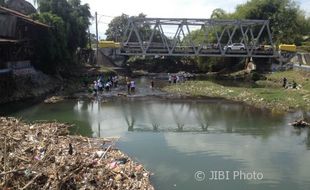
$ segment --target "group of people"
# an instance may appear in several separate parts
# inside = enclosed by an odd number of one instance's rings
[[[169,84],[173,84],[171,83],[175,84],[177,83],[186,81],[189,76],[188,77],[186,73],[184,73],[180,72],[182,73],[172,74],[168,73],[168,78]]]
[[[136,85],[134,80],[130,80],[128,79],[130,78],[126,77],[127,90],[128,94],[135,93]]]
[[[98,79],[93,82],[93,90],[95,93],[96,95],[98,92],[102,92],[105,89],[107,92],[111,90],[112,87],[117,87],[118,85],[118,76],[114,75],[116,76],[112,76],[108,77],[105,81],[105,79],[103,75],[102,75],[98,77]]]
[[[174,83],[175,85],[178,81],[179,83],[180,77],[177,75],[172,75],[168,74],[168,78],[169,84]]]
[[[293,79],[292,83],[289,83],[286,77],[285,78],[284,76],[283,81],[282,87],[286,89],[290,88],[297,89],[300,87],[298,85]]]

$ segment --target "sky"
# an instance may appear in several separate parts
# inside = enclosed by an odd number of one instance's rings
[[[121,15],[122,13],[126,14],[130,16],[135,16],[139,14],[139,13],[143,13],[147,15],[147,17],[158,17],[162,18],[166,17],[173,18],[209,18],[213,10],[217,8],[221,8],[228,12],[233,12],[238,4],[244,3],[248,0],[150,0],[85,0],[81,0],[82,4],[89,3],[92,15],[95,15],[96,11],[98,14],[98,30],[99,38],[105,38],[105,32],[108,27],[108,23],[112,20],[113,17]],[[310,0],[297,0],[296,2],[300,5],[301,9],[305,10],[308,16],[310,16]],[[95,22],[93,19],[90,29],[91,33],[95,33]],[[33,0],[27,0],[32,3]]]

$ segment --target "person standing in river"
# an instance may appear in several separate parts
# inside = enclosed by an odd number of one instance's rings
[[[133,79],[130,83],[130,89],[131,93],[135,93],[135,82]]]
[[[97,81],[94,81],[93,87],[94,95],[97,95],[98,89],[98,85]]]
[[[130,95],[130,91],[131,83],[128,77],[126,77],[126,82],[128,95],[129,93]]]
[[[154,89],[154,80],[151,80],[151,89]]]
[[[173,83],[176,84],[177,82],[177,76],[175,75],[172,76],[173,80]]]
[[[168,81],[170,85],[172,82],[172,75],[171,77],[170,73],[168,73]]]

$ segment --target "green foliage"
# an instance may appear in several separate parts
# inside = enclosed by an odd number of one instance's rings
[[[65,25],[67,37],[67,46],[70,53],[73,54],[78,47],[85,47],[87,43],[87,30],[90,23],[89,19],[92,17],[90,13],[88,4],[81,5],[80,0],[68,0],[70,1],[62,0],[39,0],[39,9],[41,13],[49,12],[58,16],[63,20]]]
[[[234,18],[245,19],[263,19],[270,20],[271,31],[273,34],[274,40],[277,44],[282,43],[291,43],[300,44],[302,36],[310,32],[309,27],[309,23],[306,19],[305,14],[293,0],[251,0],[243,4],[237,6],[236,11],[233,15]]]
[[[143,70],[148,72],[161,73],[161,72],[172,73],[181,71],[196,72],[198,68],[196,64],[194,63],[192,59],[188,58],[175,57],[155,58],[150,57],[142,58],[143,57],[132,56],[127,62],[133,71],[134,70]]]
[[[208,81],[189,81],[185,83],[174,85],[167,86],[163,89],[169,92],[187,95],[196,96],[219,97],[231,100],[239,101],[244,102],[251,105],[259,107],[265,107],[274,110],[274,109],[283,111],[287,110],[298,109],[310,110],[310,87],[309,74],[300,72],[292,71],[282,72],[273,73],[267,76],[267,82],[264,82],[262,87],[262,81],[255,82],[259,85],[259,88],[255,87],[251,88],[247,87],[229,87],[218,84],[214,82]],[[283,77],[287,78],[289,82],[295,81],[300,84],[302,89],[283,89],[282,84]],[[259,76],[255,76],[257,80]]]
[[[185,45],[191,45],[191,41],[195,44],[199,44],[204,45],[209,44],[213,42],[215,42],[216,36],[215,38],[215,34],[213,35],[209,34],[211,35],[208,37],[206,36],[204,31],[202,30],[193,30],[195,31],[191,31],[191,33],[187,35],[183,38],[182,43]]]
[[[237,6],[236,11],[230,14],[225,12],[224,10],[220,8],[214,9],[211,15],[211,18],[216,19],[229,19],[233,18],[238,19],[259,19],[270,20],[270,28],[274,38],[273,40],[276,44],[285,43],[295,43],[296,45],[300,45],[309,39],[310,31],[310,18],[306,18],[304,13],[294,1],[290,0],[250,0],[245,3]],[[196,60],[200,69],[204,72],[211,71],[218,71],[225,68],[230,69],[236,68],[235,66],[242,65],[242,60],[236,60],[233,58],[214,58],[198,57]],[[197,30],[192,32],[184,38],[183,43],[189,45],[191,41],[197,44],[212,44],[216,42],[216,38],[213,30],[207,37],[204,30]],[[266,68],[270,68],[266,59],[256,59],[255,62],[259,64],[258,70],[263,70]],[[262,42],[268,38],[267,33],[264,32],[262,37]],[[228,36],[223,36],[222,42],[226,42]],[[221,31],[223,28],[215,28],[215,30]],[[256,34],[260,28],[254,28]],[[239,35],[241,38],[241,34],[235,34],[235,36]],[[237,63],[233,63],[233,61],[237,61]],[[307,47],[302,48],[307,50]]]
[[[40,12],[40,14],[33,15],[33,18],[51,26],[50,30],[37,37],[36,46],[37,62],[40,62],[45,65],[42,69],[48,72],[53,73],[60,69],[65,69],[70,64],[74,63],[76,59],[75,53],[79,47],[82,48],[86,47],[88,40],[87,30],[90,23],[91,14],[90,13],[88,4],[81,5],[81,0],[37,0],[38,5]]]
[[[228,73],[236,71],[242,69],[244,66],[244,58],[226,57],[198,57],[197,60],[198,68],[203,72],[221,72]]]
[[[125,31],[126,26],[128,25],[128,21],[129,17],[128,15],[122,14],[123,15],[113,18],[111,22],[109,23],[108,28],[105,34],[106,34],[107,37],[106,38],[107,40],[120,41],[121,37],[122,39],[123,34]]]
[[[123,36],[127,26],[128,26],[129,19],[141,18],[145,18],[146,16],[145,14],[141,13],[139,15],[134,17],[130,17],[127,15],[123,14],[112,19],[112,20],[109,24],[106,33],[105,33],[107,37],[106,40],[111,40],[119,42],[123,40]],[[138,31],[140,35],[142,41],[146,42],[150,39],[153,28],[147,23],[144,23],[137,26]],[[158,30],[158,28],[154,34],[152,42],[162,42],[162,39]],[[138,40],[136,36],[133,32],[129,40],[129,41],[138,42]],[[165,35],[164,38],[168,39]]]
[[[70,63],[70,57],[67,47],[66,38],[67,40],[65,24],[61,18],[56,15],[49,13],[42,13],[33,15],[33,18],[43,23],[50,24],[48,25],[52,27],[48,30],[42,30],[41,32],[42,34],[37,36],[37,38],[34,42],[36,53],[37,58],[35,64],[37,67],[45,72],[54,74],[60,67]]]
[[[227,13],[226,12],[226,11],[220,8],[217,8],[213,10],[211,16],[212,19],[225,19],[229,18],[230,15]]]
[[[105,39],[110,40],[117,41],[121,41],[122,38],[129,21],[130,17],[128,15],[124,14],[120,15],[122,16],[118,16],[112,19],[113,20],[109,23],[108,28],[105,34],[106,34],[107,38]],[[142,13],[140,13],[138,17],[144,17],[146,16]]]

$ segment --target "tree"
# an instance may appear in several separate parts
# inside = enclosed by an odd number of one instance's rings
[[[237,6],[235,13],[228,14],[222,9],[219,8],[214,10],[211,15],[211,18],[216,19],[225,19],[229,18],[242,19],[255,19],[270,20],[270,28],[273,35],[274,41],[276,44],[285,43],[294,43],[297,45],[301,45],[302,42],[307,40],[310,33],[310,18],[306,18],[305,14],[293,0],[250,0],[245,3]],[[215,66],[219,65],[217,64],[226,62],[233,65],[233,63],[238,62],[242,63],[243,60],[238,60],[230,61],[234,59],[228,58],[224,59],[220,58],[206,58],[202,57],[197,59],[198,66],[204,71],[209,70],[214,70]],[[204,42],[208,40],[203,37],[203,31],[192,32],[192,37],[193,41],[197,41]],[[260,39],[267,39],[267,34],[265,31]],[[253,28],[255,32],[253,33],[258,33],[260,28]],[[185,40],[188,40],[189,37],[186,37]],[[211,39],[212,42],[216,39]]]
[[[128,26],[129,19],[141,18],[145,18],[146,16],[145,14],[141,13],[139,15],[135,17],[131,17],[131,18],[127,15],[123,14],[120,16],[113,18],[111,22],[109,23],[108,28],[106,32],[107,38],[107,40],[120,41],[122,40],[123,36],[127,26]],[[151,30],[150,25],[146,24],[148,23],[144,23],[138,26],[137,27],[139,32],[142,38],[142,40],[148,39],[150,36]],[[135,35],[131,35],[132,41],[137,41],[136,37]]]
[[[64,69],[71,63],[75,63],[76,57],[76,52],[79,47],[82,48],[86,47],[89,35],[87,31],[90,24],[89,20],[91,17],[88,4],[81,5],[81,0],[37,0],[37,2],[40,12],[41,13],[33,15],[33,18],[47,24],[51,26],[48,32],[42,35],[43,36],[38,36],[38,40],[36,42],[37,57],[41,62],[45,62],[47,66],[47,71],[54,72],[61,67]],[[43,49],[47,49],[44,52]]]
[[[229,16],[226,12],[226,11],[220,8],[217,8],[213,10],[211,15],[211,19],[221,19],[228,18]]]
[[[35,66],[44,72],[53,74],[57,72],[58,68],[62,67],[67,64],[70,60],[70,55],[67,49],[67,45],[66,40],[67,38],[66,33],[66,29],[64,21],[58,16],[51,13],[43,13],[39,14],[36,14],[31,17],[36,20],[40,21],[40,22],[48,24],[51,28],[47,30],[42,30],[40,35],[33,41],[36,51],[36,55]]]
[[[236,11],[233,15],[234,18],[243,19],[261,19],[270,20],[270,25],[273,36],[277,44],[282,43],[294,43],[299,44],[302,36],[307,31],[304,27],[306,21],[304,12],[300,10],[299,6],[297,5],[295,1],[289,0],[251,0],[243,4],[237,6]]]
[[[69,50],[72,54],[76,51],[77,47],[85,47],[87,43],[87,30],[90,24],[89,20],[91,17],[88,4],[81,5],[81,0],[68,0],[70,1],[62,0],[42,0],[38,1],[40,13],[48,12],[52,13],[62,18],[64,22],[67,29],[66,34],[67,32],[67,42]]]
[[[141,12],[138,16],[130,17],[127,15],[123,14],[120,16],[113,18],[111,22],[109,23],[108,28],[106,32],[107,40],[120,41],[124,40],[123,39],[126,28],[128,26],[129,20],[130,19],[142,18],[140,19],[146,18],[146,15],[142,13]],[[150,39],[151,35],[153,29],[152,26],[147,23],[141,22],[140,24],[136,26],[139,33],[142,41],[147,41]],[[162,42],[162,40],[159,32],[158,28],[153,37],[152,43],[153,42]],[[138,41],[137,36],[133,33],[129,41],[139,42]],[[162,36],[165,38],[168,40],[167,36]]]
[[[108,28],[105,34],[106,34],[107,37],[106,38],[107,40],[120,41],[121,41],[123,34],[125,31],[126,26],[127,28],[129,16],[125,14],[120,15],[122,16],[118,16],[112,19],[113,20],[109,23]]]

